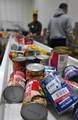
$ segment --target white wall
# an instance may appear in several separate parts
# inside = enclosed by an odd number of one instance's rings
[[[0,21],[9,21],[17,23],[22,24],[22,26],[26,27],[28,23],[31,18],[31,16],[33,8],[33,1],[31,0],[0,0]]]
[[[78,21],[78,0],[34,0],[34,8],[39,10],[39,20],[43,23],[43,27],[46,27],[49,20],[54,13],[58,6],[61,2],[65,2],[69,4],[69,13],[68,13],[72,18],[73,22]]]
[[[69,14],[72,16],[73,22],[78,21],[78,12],[77,14],[78,8],[78,0],[0,0],[0,24],[2,20],[3,21],[11,21],[11,23],[13,22],[14,24],[14,21],[17,25],[17,23],[21,25],[25,28],[27,28],[27,24],[31,21],[32,12],[34,9],[38,9],[39,11],[39,19],[42,23],[44,28],[45,27],[46,27],[48,23],[49,20],[54,13],[60,2],[61,3],[63,1],[67,2],[69,5]],[[5,22],[4,22],[3,26],[5,26],[5,29],[8,25],[9,27],[9,23]],[[1,28],[1,23],[0,26]]]

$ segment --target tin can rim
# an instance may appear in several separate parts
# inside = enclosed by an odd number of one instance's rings
[[[37,55],[36,57],[39,59],[43,60],[46,59],[44,60],[49,59],[49,56],[47,55]]]
[[[32,63],[28,65],[27,64],[26,69],[30,71],[36,72],[44,70],[44,65],[37,63],[33,63],[32,65]]]

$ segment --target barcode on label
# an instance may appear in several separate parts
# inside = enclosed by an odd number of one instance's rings
[[[63,62],[65,58],[65,56],[60,56],[60,62]]]
[[[61,98],[62,100],[62,97],[66,96],[66,98],[68,94],[69,95],[70,94],[68,89],[66,87],[64,88],[63,88],[52,95],[53,100],[56,101],[57,101]]]

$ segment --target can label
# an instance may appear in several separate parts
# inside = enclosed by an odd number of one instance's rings
[[[12,73],[10,77],[10,80],[8,82],[8,86],[20,86],[24,88],[25,88],[25,81],[27,80],[23,79],[25,78],[20,75]]]
[[[42,89],[39,81],[37,80],[29,80],[27,83],[25,92],[24,97],[24,103],[28,103],[32,102],[44,104],[44,105],[47,104],[44,93]]]
[[[40,80],[43,79],[44,75],[44,72],[42,71],[37,72],[29,71],[27,69],[26,74],[26,78],[27,80],[32,79],[36,79]]]
[[[58,55],[58,59],[57,68],[58,71],[63,71],[63,70],[66,66],[67,65],[68,55]]]
[[[73,89],[76,94],[78,94],[78,83],[67,80],[64,81],[69,85],[71,89]]]
[[[69,79],[73,80],[71,79],[75,78],[75,82],[76,81],[78,81],[76,79],[78,79],[74,77],[76,76],[78,76],[78,69],[76,67],[72,66],[68,66],[64,69],[63,74],[63,76],[64,78],[69,80]]]
[[[56,67],[59,72],[62,72],[66,65],[67,65],[68,56],[69,55],[65,54],[66,55],[54,52],[51,54],[51,55],[49,63],[50,66],[52,66]]]
[[[72,90],[65,81],[61,78],[61,79],[57,76],[49,76],[45,77],[42,81],[42,85],[48,99],[52,104],[54,104],[56,111],[61,114],[62,112],[67,111],[71,106],[72,108],[72,105],[76,103],[78,101],[78,97]]]
[[[45,66],[44,75],[46,76],[53,75],[51,76],[56,75],[57,72],[55,67],[47,66]]]
[[[47,55],[40,55],[36,56],[39,61],[40,64],[47,65],[49,64],[49,56]]]
[[[13,66],[14,71],[25,71],[25,63],[15,62],[14,61]]]

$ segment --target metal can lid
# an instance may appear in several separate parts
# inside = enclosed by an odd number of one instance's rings
[[[5,99],[8,103],[19,103],[23,101],[24,88],[23,87],[13,86],[9,86],[6,88],[5,89],[3,92],[3,95]]]
[[[62,54],[69,54],[70,51],[68,47],[62,46],[58,46],[60,47],[55,47],[53,51],[54,52],[56,52]]]
[[[36,63],[31,64],[27,65],[26,69],[30,71],[36,72],[44,70],[44,65]]]
[[[28,55],[27,60],[35,60],[37,58],[34,56],[29,56]]]
[[[14,59],[12,59],[15,63],[15,61],[18,62],[25,62],[27,58],[23,56],[19,56],[15,57]]]
[[[46,120],[47,118],[48,112],[45,106],[42,105],[37,103],[31,103],[27,105],[23,105],[21,111],[21,116],[24,118],[22,119],[29,120]]]
[[[37,55],[36,57],[39,59],[43,60],[46,59],[44,60],[49,59],[49,56],[47,55]]]

